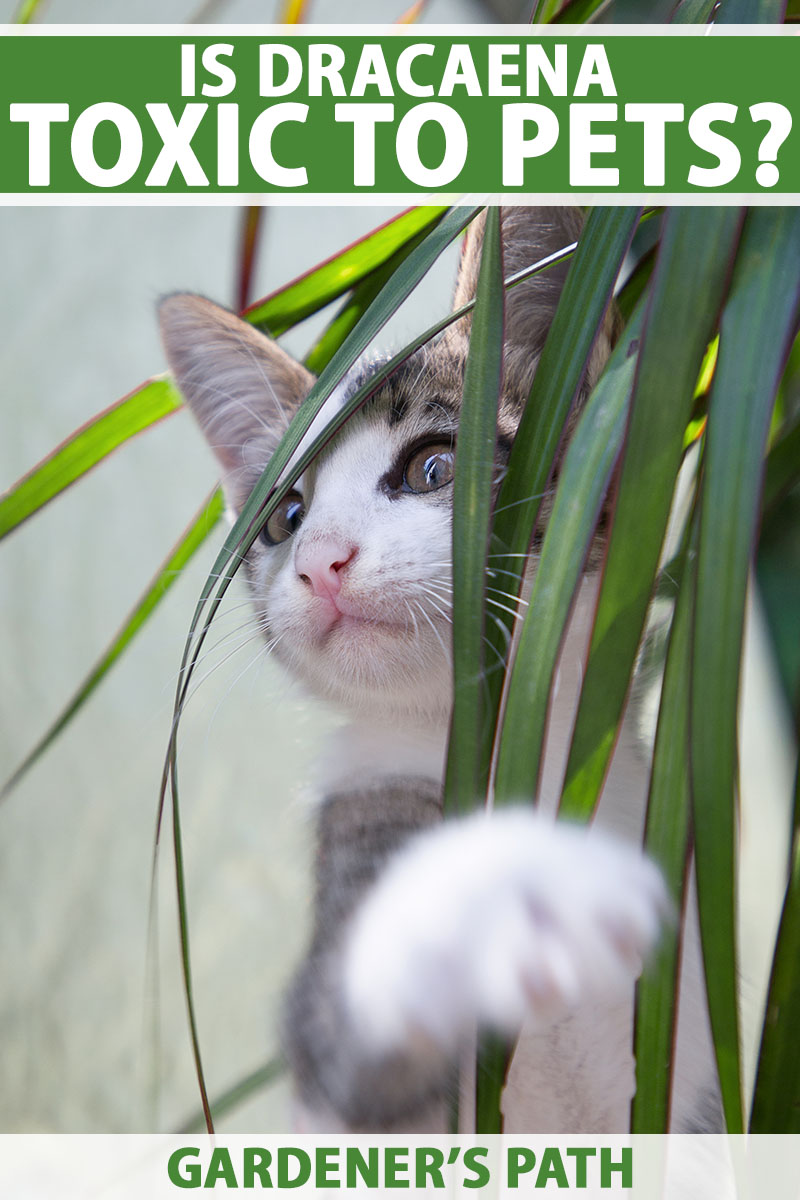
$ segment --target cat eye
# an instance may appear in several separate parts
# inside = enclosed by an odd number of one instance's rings
[[[262,532],[262,538],[269,545],[278,544],[286,540],[294,533],[301,523],[305,513],[302,496],[297,491],[289,491],[283,498],[269,518]]]
[[[454,472],[455,450],[451,443],[427,444],[415,451],[409,458],[405,465],[403,475],[403,484],[405,489],[416,493],[432,492],[441,488],[452,481]]]

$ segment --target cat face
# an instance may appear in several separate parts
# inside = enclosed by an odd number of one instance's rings
[[[432,347],[419,352],[395,373],[335,437],[276,510],[247,556],[246,565],[257,614],[278,659],[314,692],[358,712],[444,724],[451,705],[451,557],[453,468],[469,329],[464,320]],[[240,510],[290,419],[314,381],[310,374],[269,339],[223,309],[195,296],[174,296],[161,305],[162,330],[171,367],[186,398],[223,467],[225,488],[232,510]],[[564,274],[562,269],[511,291],[506,313],[505,380],[499,409],[495,453],[495,481],[499,482]],[[505,268],[509,274],[566,244],[577,231],[574,210],[513,209],[504,221]],[[375,366],[356,367],[330,397],[297,452],[298,456]],[[478,222],[467,237],[456,294],[457,306],[474,295],[482,227]]]
[[[424,357],[410,362],[345,428],[296,486],[268,524],[252,553],[249,569],[256,605],[282,662],[317,693],[356,710],[378,713],[424,714],[427,720],[445,721],[450,705],[450,636],[452,485],[459,396],[442,396],[440,372],[431,373]],[[316,424],[324,424],[361,377],[356,376],[326,404]]]

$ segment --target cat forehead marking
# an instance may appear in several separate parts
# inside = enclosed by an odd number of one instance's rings
[[[403,443],[428,434],[452,436],[457,426],[460,397],[458,389],[460,377],[457,369],[441,372],[428,355],[409,360],[380,385],[376,392],[335,436],[329,448],[322,452],[319,466],[335,457],[341,463],[340,451],[347,446],[346,465],[357,465],[360,454],[368,449],[375,469],[387,469],[394,454]],[[294,464],[355,392],[381,366],[381,359],[358,362],[326,400],[291,459]],[[301,491],[305,478],[301,476],[297,483]]]

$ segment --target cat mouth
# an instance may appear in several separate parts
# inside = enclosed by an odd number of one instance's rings
[[[316,614],[320,634],[326,640],[339,632],[345,634],[362,632],[372,630],[397,634],[406,632],[408,626],[400,619],[392,619],[387,615],[366,611],[342,597],[338,597],[334,600],[326,601],[324,609]]]

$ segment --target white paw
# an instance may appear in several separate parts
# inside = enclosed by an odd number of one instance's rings
[[[655,941],[669,902],[658,869],[634,847],[599,832],[552,821],[522,809],[453,821],[416,837],[389,865],[356,914],[345,946],[344,987],[350,1013],[372,1051],[387,1052],[417,1040],[452,1052],[476,1022],[512,1034],[528,1014],[546,1024],[589,998],[621,995],[641,970],[642,960]]]

